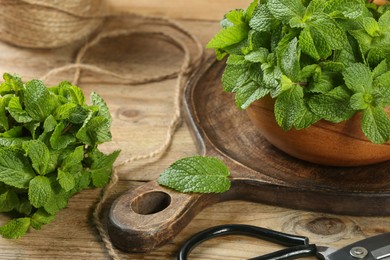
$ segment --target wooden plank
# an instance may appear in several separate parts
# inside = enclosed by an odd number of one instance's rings
[[[208,227],[229,223],[242,223],[256,225],[310,237],[313,243],[335,247],[341,247],[364,237],[388,231],[390,224],[390,217],[357,217],[334,215],[293,210],[262,204],[238,201],[231,201],[215,205],[200,212],[190,223],[172,242],[148,254],[131,254],[118,252],[121,259],[175,259],[175,254],[179,246],[191,235]],[[150,152],[163,142],[167,125],[171,117],[172,105],[173,81],[157,84],[150,84],[133,87],[118,84],[102,83],[105,78],[95,74],[84,73],[80,86],[88,93],[93,90],[103,94],[114,116],[113,142],[104,146],[105,151],[121,148],[122,152],[119,162],[133,155]],[[92,221],[92,212],[100,193],[99,189],[82,191],[71,199],[68,207],[60,212],[55,221],[45,226],[39,231],[33,230],[20,240],[7,240],[0,237],[0,259],[16,260],[89,259],[97,260],[110,259]],[[159,14],[177,19],[194,34],[205,44],[219,28],[218,21],[227,10],[246,6],[250,2],[246,0],[235,1],[231,0],[200,1],[170,0],[163,1],[115,0],[110,0],[116,11],[138,12],[144,14]],[[64,48],[49,50],[35,50],[23,49],[0,43],[0,72],[15,72],[27,79],[40,77],[53,67],[69,64],[73,61],[76,46],[70,45]],[[120,169],[121,182],[112,192],[112,199],[129,189],[133,189],[144,183],[139,181],[155,179],[170,164],[177,159],[198,153],[187,128],[184,124],[175,136],[173,144],[168,153],[158,160],[141,161],[130,164]],[[227,237],[203,244],[193,252],[193,259],[211,260],[216,259],[241,259],[255,256],[277,249],[268,243],[246,238]],[[123,66],[125,72],[130,74],[135,55],[131,56],[115,54],[115,50],[127,53],[123,46],[128,47],[128,52],[136,51],[141,55],[135,41],[124,38],[121,42],[116,39],[112,41],[111,49],[107,49],[109,42],[99,48],[112,52],[112,58],[120,58],[114,68]],[[54,84],[63,79],[72,80],[71,73],[56,76],[50,81]],[[0,226],[7,220],[6,214],[0,214]],[[170,70],[178,62],[170,63],[168,58],[166,65]],[[89,57],[88,61],[98,61],[97,57]],[[138,56],[138,60],[142,61],[145,56]],[[149,63],[154,61],[149,54]],[[113,61],[105,65],[112,66]],[[98,48],[93,51],[100,53]],[[107,203],[106,210],[111,205]],[[172,59],[179,58],[171,55]]]
[[[390,202],[389,185],[389,163],[375,165],[363,168],[357,167],[332,167],[310,164],[282,153],[267,141],[250,121],[246,113],[237,109],[231,95],[223,93],[220,80],[225,66],[222,61],[206,66],[198,80],[193,79],[185,92],[185,106],[189,112],[186,116],[192,126],[191,130],[203,149],[199,153],[221,158],[230,168],[232,185],[229,191],[221,194],[183,194],[164,188],[153,182],[149,182],[138,189],[121,196],[114,205],[109,224],[109,229],[113,242],[122,249],[133,252],[141,252],[153,250],[159,245],[169,242],[192,220],[193,216],[205,207],[226,200],[247,200],[300,209],[313,210],[330,213],[381,216],[390,216],[390,208],[386,207]],[[340,225],[339,230],[331,232],[340,233],[342,223],[338,220],[333,224]],[[169,207],[162,202],[169,201]],[[152,214],[147,214],[151,208]],[[384,228],[389,233],[390,228]]]
[[[142,1],[136,0],[109,0],[108,3],[112,12],[120,12],[124,10],[127,12],[131,12],[151,15],[168,17],[178,19],[212,20],[216,21],[221,20],[224,14],[229,11],[234,9],[241,8],[245,9],[252,1],[250,0],[215,0],[211,1],[205,0],[190,1],[184,0],[180,1],[174,0],[163,0],[165,1],[155,0]]]

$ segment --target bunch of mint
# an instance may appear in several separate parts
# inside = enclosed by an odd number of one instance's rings
[[[111,139],[110,127],[112,120],[108,109],[103,99],[95,93],[91,94],[91,105],[87,105],[84,95],[81,89],[67,82],[62,82],[58,86],[47,88],[40,80],[32,80],[24,84],[18,76],[5,73],[3,77],[5,81],[0,86],[0,212],[9,212],[12,219],[0,228],[0,234],[7,238],[19,238],[27,232],[30,226],[36,229],[54,220],[56,213],[66,206],[70,197],[81,190],[91,187],[103,187],[109,180],[114,162],[118,155],[119,151],[106,155],[98,150],[98,145]]]
[[[215,49],[219,60],[228,54],[227,64],[222,79],[224,90],[235,93],[236,103],[239,108],[245,109],[254,101],[269,95],[275,100],[274,114],[277,122],[284,130],[306,128],[322,119],[335,123],[347,120],[358,112],[362,112],[361,129],[368,139],[374,143],[386,143],[390,136],[390,120],[385,108],[390,105],[390,5],[378,6],[366,0],[260,0],[256,0],[245,10],[234,10],[226,14],[221,22],[222,28],[206,46]]]

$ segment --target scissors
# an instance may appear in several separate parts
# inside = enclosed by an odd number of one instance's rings
[[[285,246],[286,248],[275,252],[249,259],[250,260],[275,260],[296,259],[311,256],[315,256],[321,260],[390,260],[390,232],[367,238],[339,249],[334,249],[309,243],[309,238],[302,236],[298,236],[250,225],[230,224],[213,227],[196,234],[187,241],[181,248],[177,256],[177,260],[187,260],[188,256],[193,249],[202,242],[213,238],[228,235],[239,235],[250,236]]]

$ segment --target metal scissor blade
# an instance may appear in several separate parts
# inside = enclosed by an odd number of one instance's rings
[[[390,253],[390,232],[382,234],[367,238],[346,246],[338,250],[330,249],[323,247],[317,247],[317,254],[320,259],[327,260],[354,259],[377,260],[385,260],[389,259]]]
[[[317,246],[317,257],[322,260],[329,260],[330,258],[328,256],[333,253],[337,251],[337,249],[333,248],[331,248],[323,246]]]

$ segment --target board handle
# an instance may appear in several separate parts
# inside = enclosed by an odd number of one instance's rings
[[[168,242],[187,225],[192,218],[205,207],[214,203],[218,200],[216,194],[187,194],[178,192],[162,187],[156,181],[152,181],[122,195],[115,201],[110,210],[108,224],[108,233],[113,244],[117,247],[128,252],[147,252]]]

